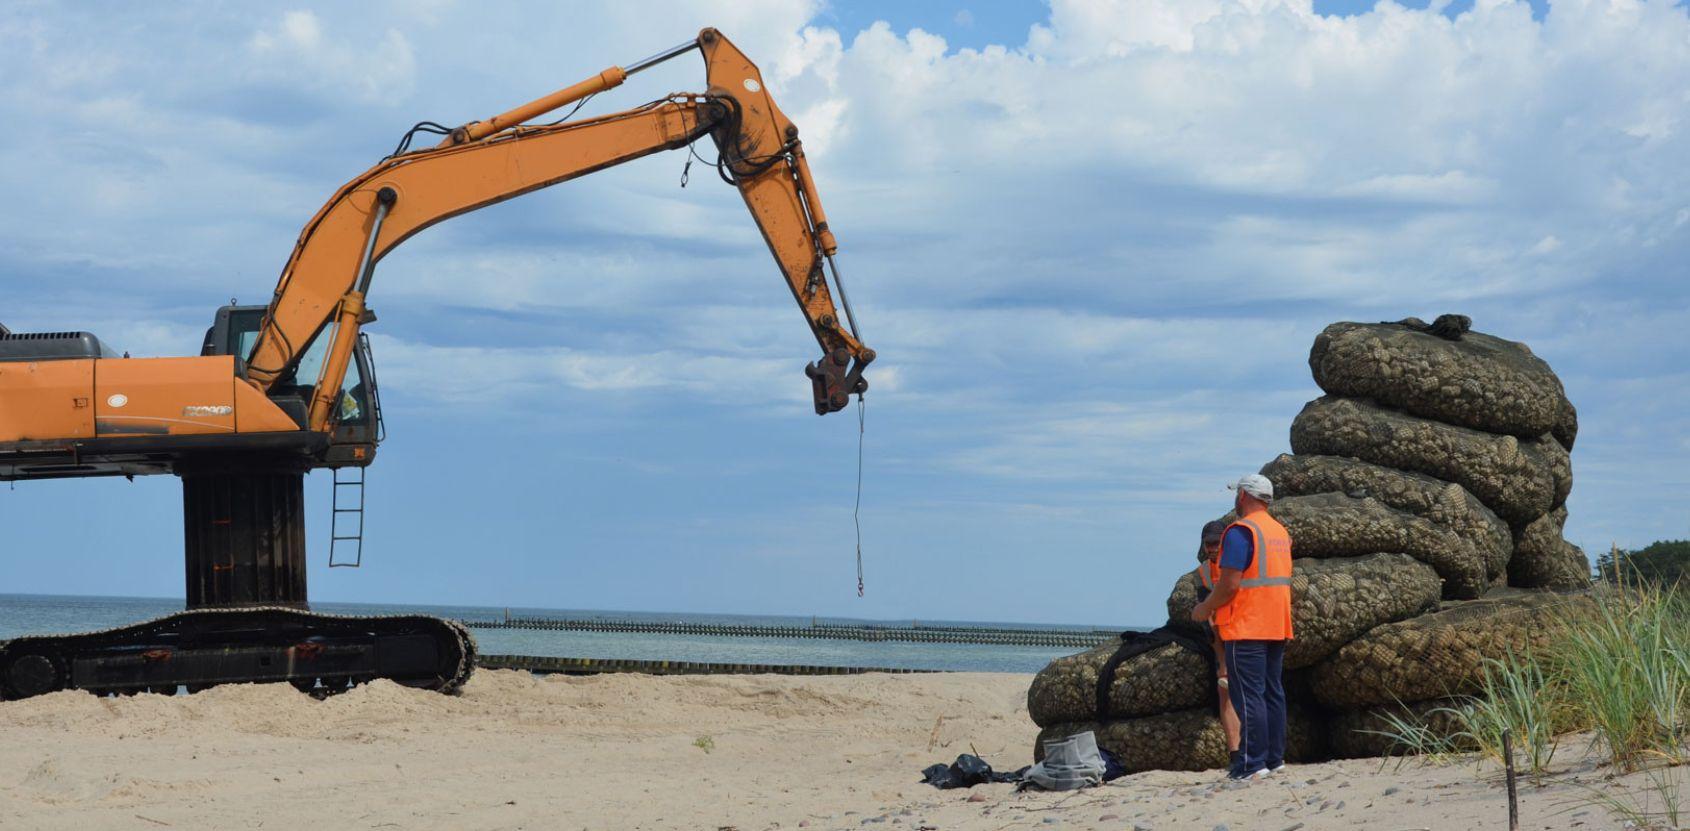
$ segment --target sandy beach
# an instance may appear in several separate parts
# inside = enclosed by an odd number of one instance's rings
[[[1034,730],[1023,701],[1030,676],[998,674],[872,675],[828,678],[599,676],[574,678],[498,671],[479,673],[460,696],[447,697],[379,682],[321,702],[282,686],[232,686],[180,697],[98,698],[74,691],[0,705],[0,827],[23,829],[293,828],[380,829],[760,829],[888,827],[910,829],[1273,829],[1455,829],[1507,827],[1501,776],[1475,774],[1474,765],[1387,764],[1365,760],[1292,767],[1282,778],[1229,788],[1213,773],[1148,773],[1074,793],[1015,793],[1008,784],[941,792],[918,783],[921,767],[973,750],[1003,769],[1027,764]],[[1522,828],[1616,828],[1620,824],[1600,808],[1581,804],[1589,789],[1635,787],[1640,776],[1614,781],[1574,749],[1561,761],[1555,785],[1522,784]]]

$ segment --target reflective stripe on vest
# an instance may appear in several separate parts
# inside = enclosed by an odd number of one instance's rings
[[[1240,581],[1240,588],[1248,588],[1268,586],[1290,586],[1292,582],[1291,575],[1265,577],[1261,575],[1265,557],[1258,554],[1252,558],[1256,576],[1244,578]],[[1249,528],[1253,531],[1253,540],[1259,548],[1267,538],[1261,527],[1254,521],[1241,519],[1236,522]]]
[[[1233,524],[1249,531],[1255,549],[1251,566],[1241,578],[1238,592],[1228,604],[1217,611],[1215,619],[1217,629],[1222,640],[1283,640],[1292,638],[1291,601],[1292,569],[1290,536],[1284,527],[1264,511],[1238,520]]]

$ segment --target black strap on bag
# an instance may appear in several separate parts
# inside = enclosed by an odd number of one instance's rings
[[[1172,643],[1205,657],[1211,676],[1216,672],[1214,652],[1210,644],[1192,635],[1167,626],[1146,632],[1128,631],[1121,634],[1121,644],[1100,670],[1095,691],[1097,720],[1106,721],[1110,714],[1111,690],[1116,672],[1122,663],[1150,651]]]

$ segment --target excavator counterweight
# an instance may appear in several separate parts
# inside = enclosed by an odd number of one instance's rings
[[[868,388],[862,372],[876,357],[861,341],[834,262],[837,248],[795,126],[775,105],[756,65],[715,29],[703,29],[695,39],[624,68],[616,67],[495,116],[448,129],[422,121],[395,151],[338,189],[301,231],[267,305],[220,308],[197,357],[129,358],[86,332],[16,333],[0,325],[0,481],[172,473],[183,480],[188,610],[156,621],[99,633],[22,638],[0,645],[0,697],[20,697],[69,687],[115,692],[246,681],[285,681],[324,693],[379,676],[449,692],[462,684],[473,667],[474,643],[462,626],[429,618],[332,618],[307,611],[302,483],[308,470],[369,466],[382,436],[379,392],[365,327],[376,319],[368,304],[377,266],[389,251],[436,222],[655,153],[686,148],[707,137],[717,147],[717,173],[739,191],[822,352],[806,369],[819,415],[837,411]],[[529,122],[622,84],[633,74],[696,49],[705,60],[706,91],[665,96],[628,110],[576,121]],[[409,142],[420,130],[445,136],[437,146],[412,150]],[[833,290],[845,305],[847,326],[839,322]]]

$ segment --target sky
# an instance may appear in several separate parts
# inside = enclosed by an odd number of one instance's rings
[[[1690,442],[1690,16],[1682,3],[1635,0],[1370,2],[1354,0],[1118,0],[927,4],[754,0],[718,3],[379,3],[7,4],[0,18],[0,321],[18,331],[84,329],[137,356],[194,355],[217,306],[266,301],[300,228],[338,186],[389,152],[412,122],[476,120],[718,27],[758,63],[778,102],[802,130],[865,340],[879,352],[866,401],[861,522],[867,594],[854,590],[858,411],[815,417],[803,368],[816,349],[736,192],[697,170],[682,189],[683,153],[654,156],[442,223],[407,242],[379,264],[369,302],[389,437],[370,471],[364,568],[327,570],[329,474],[307,479],[312,596],[317,600],[1154,625],[1173,580],[1189,567],[1201,525],[1230,507],[1225,483],[1287,451],[1290,420],[1318,394],[1305,360],[1325,324],[1468,313],[1480,330],[1526,343],[1558,371],[1582,416],[1567,537],[1594,552],[1689,536]],[[154,478],[21,483],[0,491],[0,592],[182,596],[180,482]],[[604,114],[703,83],[696,55],[644,72],[582,110]]]

